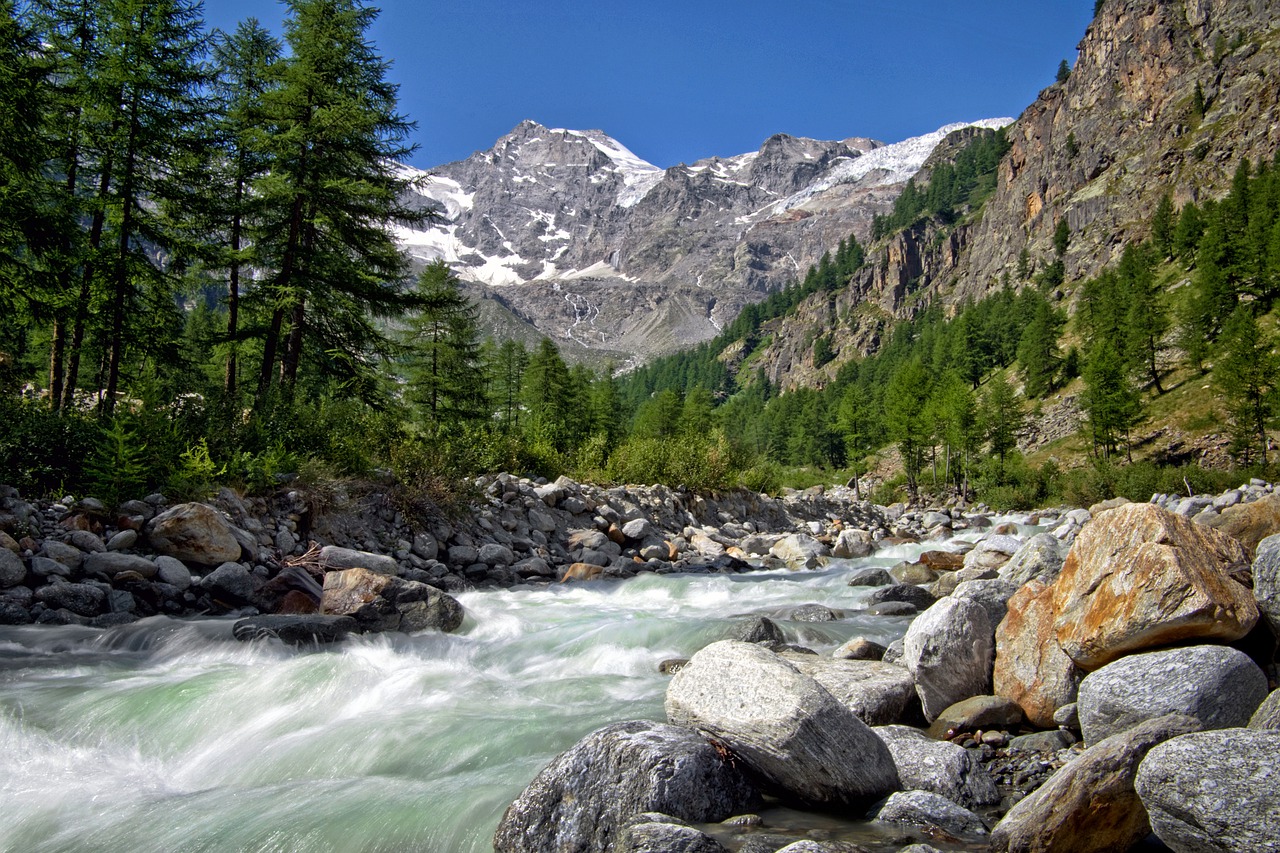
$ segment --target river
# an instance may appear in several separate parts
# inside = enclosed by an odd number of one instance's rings
[[[597,727],[626,719],[663,719],[663,659],[685,657],[729,632],[736,617],[817,602],[836,609],[859,610],[870,590],[846,585],[851,569],[913,558],[926,547],[904,544],[867,559],[838,561],[813,572],[768,571],[737,575],[643,575],[630,580],[460,594],[468,615],[459,633],[361,636],[325,650],[296,650],[273,640],[237,643],[227,619],[173,620],[158,616],[112,630],[44,626],[0,627],[0,851],[58,851],[343,851],[485,852],[504,809],[548,760]],[[779,622],[793,640],[825,653],[858,633],[883,643],[903,635],[910,619],[854,615],[834,623]]]

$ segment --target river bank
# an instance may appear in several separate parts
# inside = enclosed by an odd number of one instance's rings
[[[510,816],[533,790],[555,790],[538,769],[588,731],[630,719],[678,722],[747,773],[754,794],[742,802],[746,814],[691,815],[650,802],[630,815],[579,814],[567,823],[608,829],[581,849],[670,849],[680,835],[731,850],[773,851],[803,838],[815,850],[899,850],[906,842],[930,843],[943,850],[1032,849],[1003,816],[1042,783],[1077,777],[1104,741],[1093,711],[1078,708],[1090,674],[1171,645],[1192,645],[1194,660],[1173,663],[1234,703],[1225,717],[1201,708],[1202,695],[1144,704],[1190,714],[1205,728],[1235,730],[1258,714],[1275,662],[1258,651],[1276,576],[1251,553],[1209,548],[1205,571],[1232,596],[1252,583],[1253,622],[1240,604],[1234,639],[1214,627],[1171,640],[1150,631],[1149,608],[1126,606],[1074,620],[1095,626],[1142,622],[1143,642],[1105,664],[1063,666],[1064,648],[1082,656],[1098,642],[1073,643],[1043,617],[1063,574],[1072,552],[1084,560],[1089,530],[1136,510],[1103,506],[1000,518],[978,508],[874,507],[836,488],[771,498],[743,494],[709,500],[665,489],[608,489],[499,477],[480,486],[486,497],[469,523],[415,530],[373,494],[331,519],[288,491],[260,504],[223,494],[217,512],[239,560],[184,560],[159,551],[197,540],[172,534],[160,499],[105,514],[90,502],[32,504],[6,492],[0,519],[12,542],[0,603],[8,620],[42,623],[3,629],[11,680],[5,734],[11,750],[30,751],[31,736],[56,753],[64,736],[82,751],[85,722],[32,699],[52,682],[51,696],[72,697],[98,739],[114,740],[91,722],[113,719],[111,668],[190,689],[190,679],[165,668],[241,669],[265,660],[287,679],[278,694],[243,670],[254,686],[232,685],[248,717],[230,728],[205,716],[220,700],[202,690],[186,741],[203,744],[206,729],[253,752],[242,769],[250,782],[350,783],[368,768],[412,781],[405,800],[358,795],[365,807],[398,814],[440,800],[413,780],[432,779],[450,790],[448,830],[411,821],[393,849],[483,850],[505,803],[516,800],[499,830],[499,849],[559,849],[555,827],[533,821],[511,845]],[[1092,539],[1161,542],[1183,564],[1204,542],[1170,541],[1168,533],[1222,527],[1253,551],[1277,522],[1271,487],[1257,482],[1223,495],[1188,499],[1159,495],[1133,519]],[[840,732],[835,748],[862,747],[839,762],[857,766],[883,741],[890,757],[870,790],[801,793],[758,761],[763,750],[795,764],[805,739],[774,742],[778,726]],[[700,703],[734,695],[785,696],[800,696],[780,718],[758,702],[747,726],[757,744]],[[1177,745],[1192,724],[1165,721],[1111,758],[1128,773],[1128,814],[1136,813],[1133,777],[1146,752],[1164,740]],[[41,835],[42,822],[62,823],[57,806],[32,806],[35,817],[9,828],[27,849],[63,849]],[[343,823],[327,820],[318,836],[290,828],[291,849],[342,849]],[[129,726],[160,768],[184,752],[141,724]],[[83,672],[51,675],[69,658],[102,663],[104,683],[82,693]],[[295,612],[353,590],[362,594],[347,614]],[[319,654],[314,643],[343,618],[354,637]],[[415,736],[434,742],[432,761],[393,755]],[[249,821],[241,836],[215,822],[248,849],[264,849],[263,825]],[[638,802],[604,780],[581,777],[613,802]],[[192,790],[192,779],[178,772],[158,798]],[[923,791],[974,813],[955,824],[948,808],[919,794]],[[1105,571],[1083,585],[1112,589],[1123,572]],[[1094,562],[1117,569],[1134,561],[1112,549]],[[952,718],[955,698],[980,700],[968,718]],[[438,716],[451,696],[471,725]],[[326,745],[294,761],[298,736]],[[878,802],[895,790],[911,793],[887,814]],[[419,708],[427,723],[387,710],[396,704]],[[562,789],[555,809],[591,799]],[[1093,707],[1114,704],[1115,686],[1094,694]],[[1210,626],[1224,622],[1230,608],[1220,596]],[[648,778],[642,761],[622,774],[624,781]],[[271,599],[293,611],[263,620]],[[617,578],[617,583],[555,582],[565,578]],[[197,607],[222,618],[188,622]],[[497,764],[502,779],[469,774]],[[236,786],[214,773],[210,791]],[[1166,570],[1151,563],[1141,587]],[[431,761],[460,773],[440,778]],[[320,549],[303,540],[331,537]]]

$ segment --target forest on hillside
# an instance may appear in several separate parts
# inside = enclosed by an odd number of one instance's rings
[[[445,501],[468,476],[498,470],[714,489],[742,486],[762,490],[863,476],[885,448],[896,448],[903,472],[875,494],[884,501],[925,489],[1020,505],[1152,484],[1115,473],[1147,406],[1174,382],[1207,374],[1225,402],[1233,451],[1243,467],[1269,464],[1266,435],[1276,410],[1273,302],[1280,285],[1280,172],[1273,163],[1242,164],[1225,199],[1177,208],[1166,198],[1151,223],[1151,239],[1128,247],[1116,268],[1074,287],[1080,302],[1072,322],[1063,311],[1063,257],[1072,235],[1059,223],[1054,258],[1022,258],[986,298],[949,316],[936,304],[884,331],[882,349],[866,359],[844,363],[827,387],[780,393],[752,363],[779,319],[846,286],[868,255],[851,235],[794,283],[749,307],[713,341],[623,375],[566,364],[550,339],[533,348],[484,338],[458,280],[443,262],[412,273],[388,226],[431,217],[408,203],[408,180],[394,164],[408,155],[412,123],[397,111],[397,91],[366,32],[378,13],[356,0],[289,0],[282,40],[250,18],[229,34],[206,29],[194,0],[0,0],[0,454],[0,479],[34,493],[92,494],[110,502],[161,488],[173,498],[198,497],[220,484],[267,491],[284,482],[390,476],[409,494]],[[983,136],[907,190],[873,228],[877,240],[925,220],[947,227],[980,211],[1008,142],[997,134]],[[1032,405],[1070,383],[1082,384],[1094,479],[1024,462],[1016,447]],[[833,361],[831,330],[814,329],[813,363]]]

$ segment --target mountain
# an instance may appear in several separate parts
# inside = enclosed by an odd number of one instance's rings
[[[401,243],[418,262],[444,258],[480,298],[485,317],[507,335],[550,336],[575,358],[641,360],[710,339],[745,306],[798,277],[851,233],[865,241],[873,215],[887,212],[907,180],[920,169],[936,146],[964,123],[891,145],[864,138],[824,141],[778,134],[766,140],[758,151],[661,169],[642,160],[604,132],[552,129],[525,120],[488,150],[424,172],[405,171],[416,180],[419,203],[438,212],[441,220],[426,228],[397,230]],[[973,122],[978,127],[1002,127],[1010,118]]]
[[[996,189],[977,216],[950,227],[924,221],[874,246],[861,272],[841,291],[812,298],[787,319],[770,328],[770,345],[752,362],[782,387],[823,385],[843,363],[875,348],[886,326],[938,300],[949,308],[988,294],[1006,274],[1013,277],[1024,250],[1035,268],[1051,261],[1054,228],[1065,219],[1070,239],[1064,259],[1066,287],[1056,296],[1072,307],[1073,284],[1116,262],[1126,240],[1146,237],[1152,212],[1166,191],[1177,204],[1224,196],[1241,159],[1273,158],[1280,143],[1276,120],[1280,111],[1280,16],[1267,0],[1103,0],[1079,45],[1078,59],[1068,78],[1046,88],[1006,132],[1012,146],[1000,164]],[[815,329],[826,331],[835,357],[815,368],[812,350]]]

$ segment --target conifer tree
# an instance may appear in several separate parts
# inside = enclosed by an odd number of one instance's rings
[[[1174,234],[1176,223],[1172,197],[1171,193],[1167,192],[1161,196],[1153,215],[1151,223],[1151,243],[1162,260],[1169,259],[1172,255],[1174,243]]]
[[[1233,440],[1233,449],[1247,465],[1256,452],[1263,465],[1267,463],[1267,430],[1275,414],[1280,366],[1280,360],[1273,352],[1274,342],[1261,334],[1256,321],[1248,307],[1242,305],[1235,310],[1226,322],[1221,339],[1222,356],[1215,368],[1214,378],[1227,403]]]
[[[559,451],[569,450],[572,431],[570,420],[577,414],[572,410],[573,390],[569,370],[553,341],[544,337],[530,357],[524,373],[523,396],[528,415],[525,432],[535,441],[543,440]]]
[[[510,434],[519,430],[521,409],[521,398],[524,376],[529,360],[529,354],[523,345],[516,341],[508,339],[497,345],[487,340],[482,348],[490,398],[497,409],[498,423],[503,433]]]
[[[1159,357],[1164,347],[1163,340],[1170,324],[1156,284],[1152,258],[1147,250],[1129,243],[1125,249],[1120,266],[1121,275],[1128,281],[1127,291],[1129,306],[1125,327],[1126,340],[1124,349],[1136,372],[1159,393],[1164,393],[1160,380]]]
[[[1036,302],[1031,319],[1023,332],[1018,348],[1018,357],[1027,397],[1043,397],[1055,388],[1063,357],[1057,343],[1061,329],[1066,319],[1041,296]]]
[[[240,305],[242,273],[259,263],[256,241],[261,215],[261,198],[251,190],[255,182],[267,176],[271,165],[263,136],[266,118],[263,99],[276,83],[275,67],[283,50],[281,44],[254,17],[242,22],[232,34],[216,33],[213,44],[212,115],[206,134],[215,154],[203,164],[210,172],[206,177],[210,191],[201,195],[195,220],[206,233],[206,264],[212,269],[226,272],[227,303],[225,364],[223,386],[228,399],[234,402],[238,390],[241,338]]]
[[[404,339],[409,369],[408,396],[418,407],[428,424],[437,429],[487,419],[489,414],[479,342],[478,309],[461,291],[461,284],[443,261],[437,260],[426,267],[418,277],[415,295],[418,308],[409,317]]]
[[[1017,440],[1025,429],[1026,415],[1011,386],[1006,380],[997,377],[991,380],[981,396],[979,418],[990,452],[998,459],[999,477],[1003,480],[1007,455],[1017,449]]]
[[[269,391],[277,374],[284,387],[294,386],[309,341],[321,350],[347,354],[340,362],[352,371],[367,363],[366,355],[386,352],[386,339],[373,320],[402,312],[412,301],[398,285],[406,264],[388,228],[391,222],[425,219],[426,214],[407,208],[403,199],[408,183],[395,166],[412,151],[404,142],[413,125],[396,112],[397,87],[386,80],[388,63],[378,56],[365,36],[378,12],[356,0],[286,0],[285,38],[291,53],[281,66],[279,85],[264,97],[269,120],[265,148],[271,162],[271,171],[254,185],[265,211],[258,250],[272,271],[255,291],[255,301],[267,316],[259,378],[259,399]]]
[[[175,179],[172,165],[198,145],[193,131],[204,106],[199,94],[205,78],[201,64],[205,48],[199,4],[196,0],[112,0],[106,29],[101,36],[105,43],[98,84],[118,96],[106,144],[118,181],[109,198],[114,210],[110,221],[112,243],[107,262],[109,324],[105,332],[107,371],[102,407],[104,412],[111,413],[120,381],[124,352],[130,343],[125,320],[137,309],[139,296],[147,289],[153,306],[167,298],[172,286],[169,273],[156,262],[157,249],[174,250],[180,238],[172,221],[164,215],[170,204],[180,209],[188,202],[190,188]],[[142,338],[131,343],[145,344]]]
[[[930,389],[929,377],[920,359],[918,355],[897,368],[884,391],[885,422],[890,439],[897,443],[907,480],[908,489],[913,498],[918,494],[918,478],[923,467],[924,453],[931,444],[931,435],[926,410]]]
[[[1141,410],[1139,397],[1131,384],[1124,360],[1111,340],[1102,340],[1090,352],[1083,375],[1086,387],[1082,397],[1082,405],[1087,415],[1095,453],[1109,459],[1123,440],[1127,450],[1129,432],[1139,419]]]

